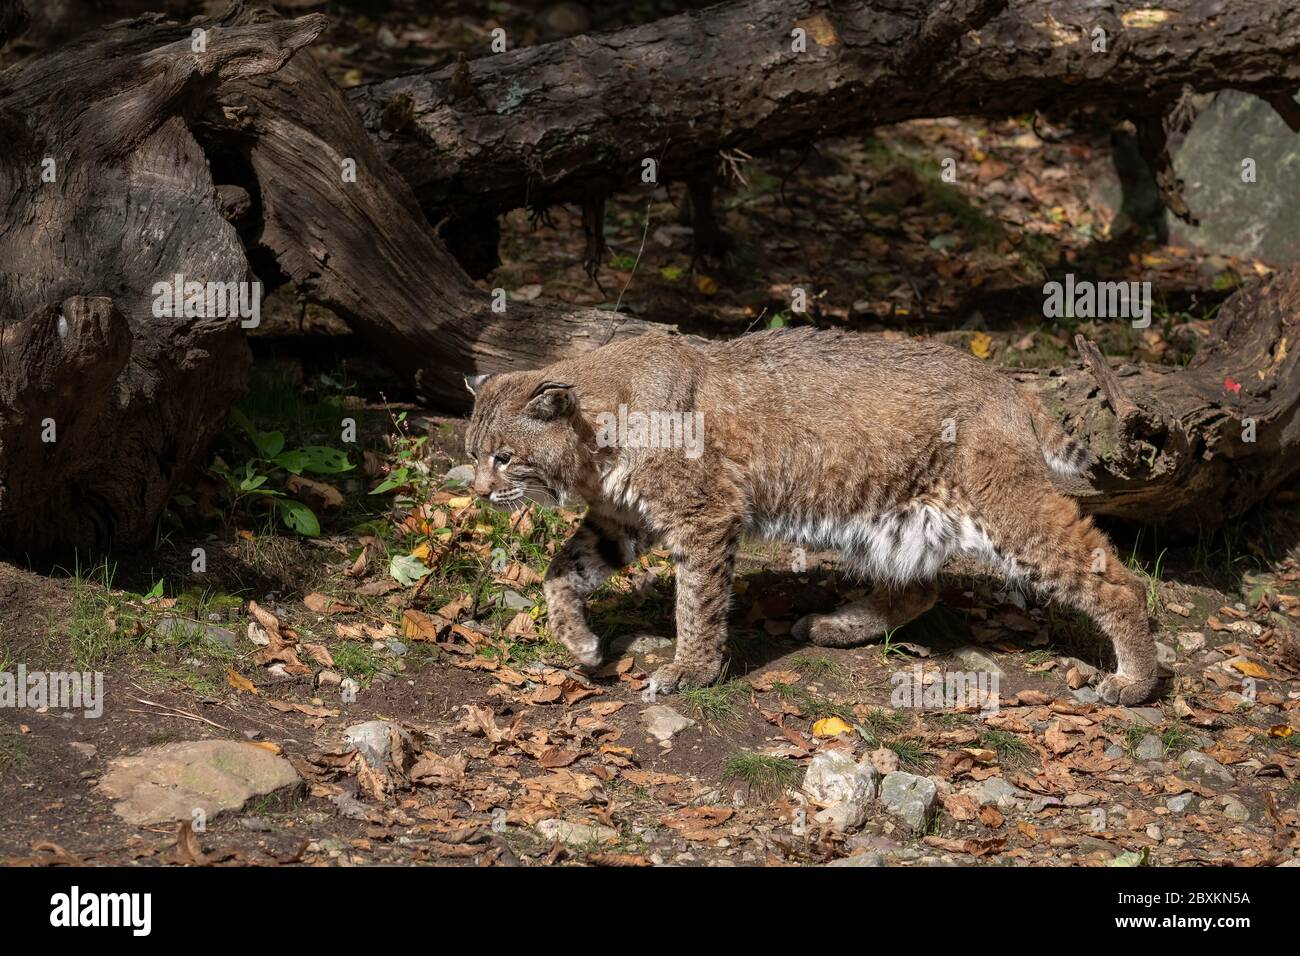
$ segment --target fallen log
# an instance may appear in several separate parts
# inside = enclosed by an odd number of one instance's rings
[[[253,280],[240,237],[221,215],[206,158],[187,123],[215,90],[242,77],[273,73],[323,29],[324,17],[211,28],[203,52],[196,52],[190,27],[173,27],[161,43],[145,23],[118,29],[0,74],[0,196],[6,197],[0,227],[0,547],[18,553],[136,542],[149,538],[180,471],[206,449],[244,385],[250,358],[240,318],[161,313],[156,285],[180,275],[197,280],[243,283]]]
[[[656,159],[660,181],[708,176],[722,153],[754,153],[782,146],[805,147],[818,137],[920,118],[960,115],[1003,116],[1101,106],[1138,120],[1144,155],[1157,173],[1167,202],[1179,215],[1190,216],[1165,158],[1164,129],[1186,119],[1187,90],[1247,89],[1283,105],[1300,86],[1300,5],[1269,0],[1168,0],[1136,9],[1081,0],[934,3],[927,0],[741,0],[602,35],[583,36],[487,56],[440,70],[413,73],[357,87],[347,94],[389,162],[409,182],[431,217],[478,223],[512,207],[589,202],[642,181],[643,159]],[[794,50],[794,30],[804,31],[803,52]]]
[[[1187,530],[1215,526],[1240,515],[1281,488],[1300,471],[1300,266],[1294,266],[1242,289],[1223,304],[1206,342],[1186,368],[1107,362],[1090,342],[1079,342],[1086,362],[1073,368],[1015,372],[1013,377],[1034,388],[1078,440],[1086,441],[1098,460],[1088,475],[1071,489],[1087,511],[1141,523]]]

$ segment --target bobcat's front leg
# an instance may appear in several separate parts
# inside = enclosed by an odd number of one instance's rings
[[[694,527],[684,532],[673,549],[676,566],[676,616],[677,644],[674,660],[655,672],[647,689],[648,698],[713,683],[720,675],[727,630],[727,620],[739,533],[739,522],[729,522],[707,527]]]
[[[585,616],[585,599],[620,568],[636,558],[637,547],[630,529],[589,512],[583,522],[552,560],[546,574],[543,588],[548,607],[548,627],[584,667],[597,668],[604,661],[600,638],[588,628]]]

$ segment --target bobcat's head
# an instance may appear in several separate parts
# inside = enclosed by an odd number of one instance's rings
[[[466,385],[475,398],[475,406],[466,434],[466,448],[475,466],[474,492],[501,506],[527,498],[551,505],[561,504],[592,467],[590,444],[580,436],[589,429],[580,415],[573,385],[549,380],[533,372],[467,376]]]

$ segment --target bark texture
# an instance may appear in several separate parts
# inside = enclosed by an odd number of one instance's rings
[[[742,0],[595,37],[582,36],[360,86],[348,94],[369,130],[430,214],[470,221],[523,205],[575,202],[641,182],[642,160],[656,158],[661,182],[714,170],[720,152],[809,144],[826,134],[855,132],[910,119],[968,114],[996,116],[1104,105],[1148,122],[1143,149],[1159,167],[1161,121],[1172,122],[1188,87],[1202,93],[1230,87],[1271,95],[1300,89],[1300,5],[1272,0],[1170,0],[1136,9],[1086,0],[1016,0],[1012,2],[901,0]],[[1170,174],[1161,184],[1175,210],[1177,185]],[[792,51],[794,29],[804,30],[806,51]]]
[[[77,44],[0,75],[0,194],[5,215],[0,222],[0,547],[19,553],[147,540],[181,469],[206,448],[244,384],[250,358],[239,319],[155,317],[153,285],[182,273],[188,280],[238,282],[251,279],[243,245],[220,211],[206,158],[190,130],[192,119],[217,89],[240,78],[273,73],[325,26],[321,16],[249,26],[218,25],[209,30],[206,53],[193,52],[189,28],[173,26],[165,38],[146,20]]]
[[[1074,489],[1086,510],[1127,520],[1183,528],[1212,527],[1241,514],[1293,480],[1300,467],[1300,267],[1294,266],[1237,292],[1221,309],[1210,338],[1187,368],[1108,363],[1085,342],[1083,351],[1093,359],[1081,367],[1017,373],[1016,378],[1036,387],[1045,404],[1056,411],[1077,438],[1087,442],[1099,460],[1086,480]]]

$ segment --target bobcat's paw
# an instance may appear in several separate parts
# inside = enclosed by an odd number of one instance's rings
[[[642,695],[644,701],[653,702],[657,697],[711,684],[718,678],[721,668],[720,664],[714,665],[687,665],[674,661],[659,668],[652,676]]]
[[[1097,694],[1105,703],[1129,706],[1141,703],[1149,699],[1155,691],[1158,681],[1153,677],[1137,680],[1125,677],[1118,674],[1107,675],[1098,685]]]
[[[604,663],[604,657],[600,639],[588,629],[571,629],[559,635],[561,641],[577,661],[581,668],[587,670],[596,670]]]
[[[819,646],[840,648],[860,646],[879,636],[885,630],[877,621],[864,617],[847,620],[830,615],[811,614],[799,619],[791,628],[790,636],[797,641],[807,641]]]

